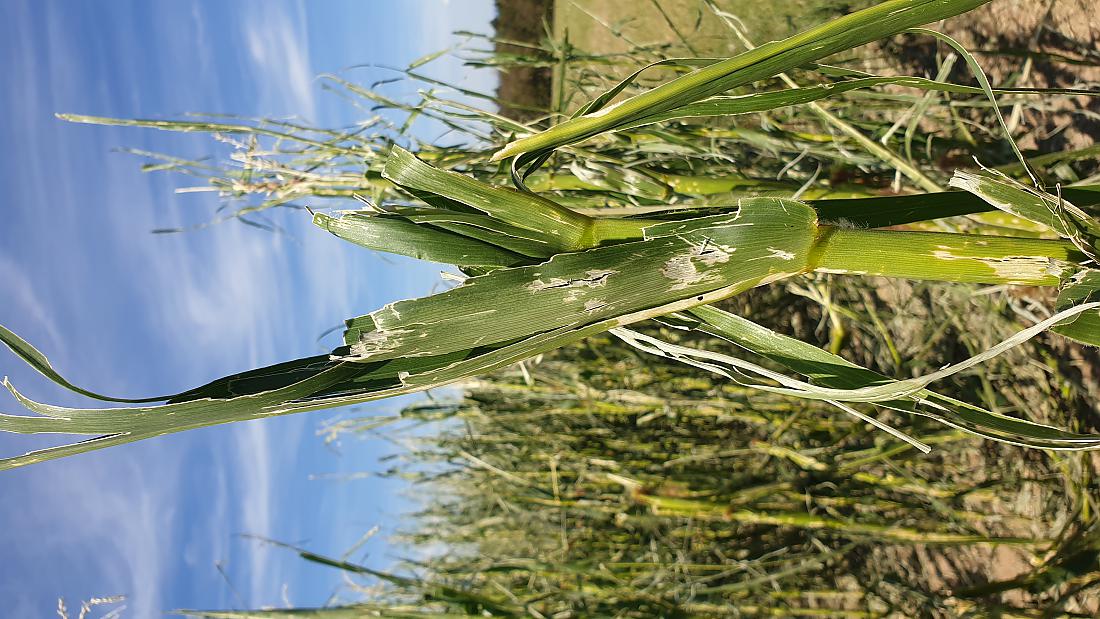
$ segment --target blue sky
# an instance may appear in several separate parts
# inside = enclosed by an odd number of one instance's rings
[[[299,117],[325,127],[353,122],[359,114],[340,98],[322,93],[313,76],[362,63],[402,64],[451,44],[451,30],[490,31],[492,1],[289,2],[191,0],[170,2],[6,0],[0,4],[0,102],[0,174],[5,196],[0,211],[0,322],[36,344],[70,380],[98,391],[132,397],[178,391],[228,373],[318,352],[317,335],[344,320],[396,299],[427,294],[438,282],[438,266],[374,255],[311,228],[306,217],[290,211],[275,216],[290,234],[279,236],[232,222],[188,234],[152,235],[149,230],[206,221],[217,205],[211,194],[175,194],[174,189],[194,184],[181,177],[139,172],[139,159],[112,150],[127,147],[199,157],[216,149],[206,136],[68,124],[53,117],[55,111],[124,117],[174,117],[192,111]],[[315,436],[320,424],[342,416],[395,411],[401,403],[383,402],[372,408],[291,416],[174,435],[0,474],[0,598],[13,617],[51,616],[59,595],[73,605],[92,596],[127,595],[127,616],[148,617],[175,608],[322,604],[340,585],[340,574],[239,536],[248,533],[306,545],[317,552],[339,554],[375,524],[390,533],[405,507],[401,485],[373,478],[341,482],[309,478],[379,469],[376,458],[394,449],[383,440],[345,440],[337,451]],[[68,405],[89,404],[47,383],[3,350],[0,369],[31,398]],[[495,77],[463,69],[454,58],[443,58],[426,69],[438,76],[490,91]],[[0,453],[11,455],[66,439],[2,435]],[[403,551],[385,546],[379,536],[356,559],[384,567]],[[0,411],[23,411],[4,393]],[[381,74],[349,73],[367,84]],[[416,87],[396,85],[390,93],[413,93]]]

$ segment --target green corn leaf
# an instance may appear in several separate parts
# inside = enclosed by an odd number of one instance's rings
[[[1056,311],[1063,311],[1082,304],[1100,301],[1100,270],[1091,269],[1080,272],[1070,279],[1059,294],[1056,303]],[[1100,310],[1081,314],[1072,322],[1055,327],[1053,331],[1082,343],[1100,347]]]
[[[816,210],[821,223],[854,228],[876,228],[889,227],[944,218],[991,212],[998,209],[979,196],[965,191],[944,191],[946,192],[874,197],[814,199],[802,201]],[[681,219],[705,216],[735,210],[737,199],[733,198],[726,204],[719,203],[703,207],[684,207],[652,211],[647,216],[651,219]],[[1062,189],[1063,197],[1084,209],[1088,209],[1095,212],[1100,204],[1100,186],[1091,185]],[[679,186],[687,188],[682,193],[691,193],[696,187],[684,181],[676,181]]]
[[[441,57],[454,51],[459,46],[454,46],[430,53],[416,59],[407,65],[407,70],[412,70],[429,63]]]
[[[979,174],[957,170],[951,181],[952,186],[973,193],[1000,210],[1047,227],[1062,237],[1072,241],[1081,250],[1095,261],[1100,250],[1100,222],[1074,204],[1039,189],[1026,186],[1005,176],[993,173]]]
[[[54,369],[46,357],[32,345],[0,324],[0,341],[35,370],[53,382],[71,391],[97,400],[124,403],[138,403],[159,401],[167,399],[173,396],[161,396],[138,399],[121,398],[103,395],[77,386],[67,380]]]
[[[32,401],[21,394],[5,379],[4,384],[23,405],[40,416],[35,417],[0,414],[0,431],[28,433],[98,434],[97,438],[31,452],[24,455],[0,460],[0,470],[82,453],[170,433],[232,421],[261,418],[269,414],[277,414],[280,406],[330,385],[346,377],[347,366],[339,366],[284,388],[228,400],[203,399],[183,403],[129,408],[79,409],[46,405]]]
[[[556,246],[563,249],[578,249],[583,247],[591,226],[591,219],[537,195],[493,186],[454,172],[440,170],[421,161],[406,150],[394,146],[384,172],[384,177],[399,185],[418,191],[431,193],[475,208],[505,223],[535,231],[554,241]]]
[[[314,215],[313,223],[340,238],[370,249],[412,257],[433,262],[466,266],[508,266],[524,264],[528,261],[526,257],[499,246],[428,225],[420,225],[398,216],[347,212],[336,218],[320,213]]]
[[[521,264],[512,259],[511,252],[529,258],[528,262],[547,258],[555,253],[553,239],[532,230],[507,224],[487,215],[446,208],[432,208],[399,205],[389,207],[385,210],[373,209],[340,212],[340,219],[350,217],[347,226],[386,226],[391,224],[364,221],[369,218],[381,216],[384,220],[397,220],[423,227],[426,231],[412,234],[428,235],[421,239],[426,242],[434,240],[433,235],[450,233],[450,237],[465,237],[475,243],[485,243],[508,251],[501,255],[501,262],[483,262],[478,264],[500,266],[511,266]],[[353,242],[373,249],[406,255],[413,255],[418,252],[433,251],[433,248],[382,237],[383,229],[375,232],[367,231]],[[339,230],[341,226],[333,221],[338,218],[325,216],[314,218],[314,223],[331,232],[353,234],[353,230]],[[452,238],[449,242],[457,244],[464,242],[461,238]],[[394,225],[393,231],[399,232],[405,228]],[[447,263],[465,266],[460,260]]]
[[[662,112],[641,117],[618,128],[623,130],[671,120],[725,116],[762,112],[784,107],[809,103],[853,91],[885,85],[904,86],[928,91],[978,95],[985,94],[983,89],[912,76],[873,76],[779,91],[758,92],[735,96],[715,96]],[[1100,91],[1077,89],[1044,89],[1002,88],[990,90],[996,94],[1100,96]]]
[[[730,363],[737,368],[746,368],[753,372],[778,381],[784,386],[751,385],[759,389],[809,399],[848,402],[879,402],[908,397],[926,388],[929,384],[960,373],[1023,343],[1039,334],[1080,314],[1093,311],[1100,307],[1100,302],[1074,306],[1017,333],[987,350],[967,359],[922,376],[901,380],[894,380],[882,385],[871,385],[855,388],[837,388],[816,386],[788,379],[757,367],[743,366],[741,361],[723,357],[720,361]],[[711,354],[710,358],[718,359]]]
[[[626,167],[617,167],[590,161],[584,162],[572,162],[569,168],[573,175],[582,182],[594,188],[641,197],[652,200],[666,200],[671,193],[671,188],[661,180],[640,170]]]
[[[654,62],[644,66],[620,81],[614,86],[596,98],[590,101],[577,110],[571,117],[576,118],[588,114],[597,112],[607,106],[611,101],[628,87],[644,72],[656,67],[671,67],[682,68],[686,67],[697,68],[702,68],[710,66],[722,61],[722,58],[669,58]]]
[[[890,0],[805,31],[781,41],[769,43],[731,58],[707,66],[610,107],[605,107],[594,113],[571,119],[541,133],[512,142],[494,155],[494,160],[552,149],[608,131],[616,130],[641,118],[680,107],[755,81],[772,77],[845,50],[921,25],[956,15],[985,4],[988,0]]]
[[[612,318],[620,325],[704,302],[708,299],[725,297],[763,283],[806,270],[816,229],[816,217],[813,210],[798,202],[764,198],[743,201],[740,212],[692,222],[676,222],[675,236],[660,236],[668,231],[659,225],[644,240],[558,255],[541,264],[498,271],[468,280],[462,286],[430,297],[399,302],[349,322],[344,341],[352,348],[351,358],[378,360],[411,355],[434,355],[491,344],[559,328],[574,328]]]
[[[862,228],[887,227],[941,218],[974,214],[991,211],[997,208],[978,193],[962,191],[946,191],[948,192],[867,198],[851,198],[807,201],[817,211],[823,223],[837,223]],[[1100,186],[1063,188],[1063,196],[1082,207],[1100,205]],[[956,177],[967,174],[958,171]]]
[[[754,322],[711,306],[700,306],[689,311],[697,319],[684,324],[724,339],[812,379],[816,385],[838,389],[857,389],[887,385],[896,382],[888,377],[853,363],[806,342],[780,334]],[[902,399],[877,402],[882,406],[904,412],[926,416],[994,440],[1050,449],[1087,449],[1100,448],[1100,436],[1081,435],[1026,420],[1000,415],[923,388]]]
[[[0,460],[0,468],[9,468],[189,429],[360,402],[424,390],[487,372],[615,327],[716,300],[765,282],[805,270],[817,222],[812,210],[800,203],[773,199],[746,201],[741,212],[692,224],[680,221],[677,236],[663,236],[571,254],[560,254],[539,265],[501,270],[469,280],[458,288],[426,298],[399,302],[350,322],[347,340],[352,348],[329,361],[313,357],[225,379],[181,395],[166,405],[126,408],[80,409],[47,405],[30,400],[5,383],[22,405],[41,416],[0,415],[0,431],[93,434],[99,438]],[[41,353],[36,355],[38,365],[49,367]]]
[[[405,216],[410,222],[420,225],[429,225],[503,248],[530,258],[544,259],[553,255],[553,243],[545,237],[525,228],[521,228],[504,223],[487,216],[446,211],[426,212],[423,211]]]
[[[22,405],[39,416],[0,415],[0,431],[23,433],[54,433],[99,435],[92,439],[29,452],[24,455],[0,459],[0,471],[182,431],[222,424],[354,404],[422,391],[480,375],[616,327],[615,318],[575,328],[558,328],[495,347],[484,346],[431,357],[417,356],[374,362],[346,362],[339,358],[311,357],[224,378],[176,397],[177,401],[157,406],[87,409],[53,406],[29,400],[5,379],[4,384]]]

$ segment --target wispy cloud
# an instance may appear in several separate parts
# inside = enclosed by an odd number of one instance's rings
[[[267,426],[261,421],[241,424],[234,428],[234,440],[237,450],[237,469],[240,487],[240,521],[243,533],[267,538],[273,536],[272,515],[277,513],[272,494],[272,450]],[[256,544],[251,549],[248,571],[250,582],[249,598],[255,599],[270,592],[271,588],[268,579],[271,572],[270,549],[268,545]]]
[[[55,323],[51,309],[38,292],[35,284],[26,273],[22,272],[11,258],[0,253],[0,280],[3,286],[3,292],[10,311],[14,314],[21,314],[32,317],[33,324],[45,332],[48,339],[47,344],[54,348],[60,348],[61,337]]]
[[[185,87],[217,93],[217,74],[199,70],[201,83],[175,83],[169,66],[157,83],[133,80],[144,44],[140,37],[112,39],[119,48],[131,52],[113,64],[106,79],[71,30],[75,18],[48,5],[39,16],[17,2],[18,37],[5,37],[11,66],[0,92],[7,118],[0,129],[20,155],[5,158],[4,184],[17,190],[9,199],[19,209],[5,216],[19,225],[0,230],[0,321],[28,328],[58,367],[94,388],[117,393],[145,392],[157,381],[174,387],[298,354],[287,346],[320,329],[313,314],[348,305],[342,286],[328,287],[295,274],[299,246],[310,260],[330,264],[341,279],[345,272],[330,244],[302,243],[232,223],[201,232],[172,236],[147,234],[191,205],[172,195],[169,177],[137,175],[135,160],[108,153],[112,145],[133,145],[158,150],[210,148],[204,138],[63,125],[51,113],[67,110],[122,114],[142,90],[168,94],[154,114],[175,114]],[[49,609],[50,596],[128,594],[131,616],[157,617],[179,594],[182,583],[210,582],[211,560],[233,560],[227,540],[239,531],[270,536],[277,524],[279,459],[274,457],[269,425],[261,422],[240,425],[208,451],[235,455],[209,456],[197,473],[188,450],[199,448],[198,439],[181,436],[46,465],[4,476],[4,499],[22,507],[0,514],[0,553],[23,572],[14,579],[6,569],[0,587],[13,606],[34,617]],[[315,113],[312,77],[302,18],[279,8],[259,8],[243,27],[249,61],[244,71],[261,95],[255,113],[292,112],[308,117]],[[246,545],[240,572],[249,576],[246,603],[268,602],[275,587],[267,548]],[[186,32],[169,30],[157,42],[166,62],[188,62]],[[31,381],[26,367],[10,367],[4,356],[5,370],[15,370],[17,382]],[[26,442],[6,442],[5,454],[24,448]],[[198,496],[191,482],[213,480]],[[197,41],[215,35],[198,28]],[[99,79],[114,80],[109,88],[94,82]]]
[[[22,483],[5,490],[5,500],[19,503],[22,508],[0,519],[6,530],[19,530],[21,542],[10,541],[4,553],[7,562],[19,565],[23,578],[46,579],[40,584],[53,583],[54,595],[81,596],[126,594],[133,616],[157,616],[163,609],[163,573],[166,562],[166,540],[176,524],[174,510],[163,507],[172,504],[179,473],[178,462],[159,460],[155,474],[135,460],[115,460],[85,463],[80,475],[74,475],[65,467],[43,465],[21,476]],[[76,571],[95,575],[94,581],[114,588],[108,591],[88,590],[87,582],[76,592],[67,589],[71,581],[49,577],[49,566],[58,562],[70,563]],[[32,617],[47,611],[46,600],[33,598],[33,583],[7,577],[8,584],[21,590],[4,591],[6,600],[11,596],[25,606],[39,606]],[[95,552],[96,560],[88,563],[89,551]],[[10,587],[0,585],[0,592]]]
[[[316,112],[314,84],[314,73],[310,61],[308,38],[306,33],[304,5],[297,3],[266,3],[262,8],[249,14],[241,22],[243,38],[254,67],[261,100],[265,106],[272,106],[277,114],[291,113],[314,121]]]

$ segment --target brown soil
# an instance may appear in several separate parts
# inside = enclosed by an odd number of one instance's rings
[[[1014,86],[1096,88],[1100,81],[1100,8],[1094,0],[998,0],[964,16],[949,21],[941,28],[974,53],[994,84],[1006,84],[1018,75]],[[977,548],[960,551],[923,553],[918,550],[899,550],[891,559],[914,568],[931,591],[945,592],[986,582],[1011,580],[1033,569],[1024,551],[1004,547],[996,549]],[[1026,107],[1020,110],[1019,125],[1027,130],[1018,141],[1022,148],[1051,153],[1094,145],[1100,137],[1100,99],[1081,97],[1060,101],[1045,109]],[[1083,400],[1067,418],[1080,420],[1082,428],[1094,431],[1100,416],[1100,363],[1095,352],[1057,338],[1050,338],[1050,349],[1061,361],[1059,371],[1092,397],[1091,406]],[[935,73],[934,44],[921,44],[905,40],[906,56],[921,60],[917,65],[928,74]],[[1021,497],[1013,511],[1040,519],[1050,519],[1053,514],[1044,514],[1041,488],[1036,484],[1033,497]],[[1093,614],[1100,612],[1100,598],[1088,593],[1063,609]],[[1002,602],[1026,603],[1028,594],[1018,590],[1002,594]],[[963,63],[957,63],[952,79],[964,82],[972,77]],[[1092,457],[1081,463],[1094,475],[1100,459]],[[1035,470],[1025,461],[1011,464],[1023,475]],[[946,566],[942,558],[950,553],[951,561]],[[1049,56],[1036,56],[1027,52],[1040,52]]]
[[[1100,82],[1100,7],[1095,0],[997,0],[945,24],[943,30],[973,51],[994,84],[1006,84],[1019,74],[1018,86],[1095,88]],[[1022,148],[1050,152],[1080,148],[1094,144],[1100,136],[1100,99],[1083,97],[1060,102],[1049,110],[1023,109],[1020,125],[1032,130],[1019,141]],[[917,61],[917,66],[929,74],[935,71],[934,56],[935,44],[910,40],[905,43],[904,55]],[[966,81],[972,78],[968,70],[962,62],[956,64],[954,79]],[[1047,57],[1035,56],[1027,52],[1039,52],[1052,55]]]

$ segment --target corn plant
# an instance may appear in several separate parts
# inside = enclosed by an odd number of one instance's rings
[[[929,420],[917,420],[909,430],[938,449],[926,456],[894,437],[864,432],[861,419],[829,415],[825,402],[800,403],[738,385],[670,360],[656,362],[606,333],[544,355],[542,359],[467,384],[462,399],[417,403],[401,413],[406,424],[432,424],[433,431],[386,432],[407,451],[390,462],[389,474],[415,484],[420,510],[403,518],[398,547],[423,550],[387,572],[358,564],[353,556],[329,557],[292,547],[303,559],[345,573],[351,593],[329,608],[195,614],[210,617],[324,616],[711,616],[950,617],[976,611],[1021,617],[1059,604],[1073,616],[1082,616],[1097,575],[1096,520],[1079,512],[1095,498],[1081,453],[1039,466],[1022,464],[1021,448],[984,442]],[[930,590],[931,578],[905,571],[905,563],[918,553],[954,567],[961,574],[948,592]],[[990,582],[978,576],[997,551],[1025,555],[1037,567],[1011,579]],[[676,344],[702,339],[674,329],[652,327],[646,331]],[[342,431],[367,432],[381,420],[369,417],[344,425]],[[1010,591],[1029,597],[1003,601],[997,595]],[[998,463],[974,470],[975,459]],[[1032,497],[1024,506],[1017,499],[1022,493]]]
[[[0,338],[25,361],[62,386],[105,401],[160,405],[79,410],[33,402],[5,383],[34,416],[3,415],[0,430],[84,434],[95,438],[0,461],[0,467],[17,466],[193,428],[367,401],[463,381],[605,332],[642,351],[682,362],[757,390],[822,402],[909,441],[905,434],[877,420],[877,407],[921,415],[987,438],[1045,449],[1100,448],[1100,439],[1001,414],[933,391],[933,382],[961,373],[1049,329],[1085,344],[1100,344],[1097,256],[1100,227],[1095,218],[1100,193],[1095,186],[1043,188],[1036,166],[1010,141],[1018,170],[957,171],[947,192],[924,171],[861,138],[860,131],[819,106],[808,108],[859,147],[869,162],[891,166],[927,193],[840,199],[834,194],[810,200],[805,187],[767,186],[770,196],[729,196],[730,191],[752,186],[752,179],[701,177],[636,169],[599,152],[588,162],[586,141],[668,137],[652,124],[771,111],[887,84],[938,92],[984,95],[995,102],[997,95],[1056,95],[1055,91],[993,88],[965,50],[959,49],[978,76],[979,89],[923,78],[874,76],[817,63],[830,55],[975,8],[985,0],[892,0],[725,60],[671,60],[660,63],[689,73],[613,104],[613,98],[633,90],[633,75],[577,111],[573,118],[509,142],[493,154],[476,148],[424,149],[422,157],[350,134],[263,123],[121,121],[160,128],[264,135],[288,144],[286,170],[309,160],[326,165],[325,174],[297,172],[260,209],[288,202],[298,195],[371,195],[370,208],[340,214],[316,213],[314,223],[342,239],[373,249],[455,265],[467,278],[455,288],[426,298],[401,301],[348,321],[343,345],[332,352],[233,375],[179,394],[139,400],[105,397],[68,383],[32,345],[0,327]],[[757,287],[817,273],[1061,289],[1053,314],[970,359],[914,378],[895,380],[710,305]],[[650,320],[707,333],[757,357],[755,362],[721,351],[671,343],[631,328]],[[1031,237],[919,229],[950,216],[998,213]],[[526,134],[530,127],[450,102],[443,120],[471,132],[465,120]],[[797,85],[791,76],[812,75],[817,85],[726,96],[726,91],[778,78]],[[512,190],[445,166],[484,172],[496,161],[511,158]],[[561,150],[575,154],[571,181],[541,170]],[[612,193],[626,208],[593,211],[591,197]],[[268,187],[226,178],[226,192],[264,192]],[[708,197],[660,206],[674,192]],[[358,157],[369,161],[365,179],[349,169]],[[351,93],[376,100],[378,96],[341,82]],[[408,110],[419,114],[438,110],[427,104]],[[168,166],[195,170],[192,163],[169,161]],[[534,193],[540,188],[577,194]],[[803,379],[774,370],[775,363]]]

